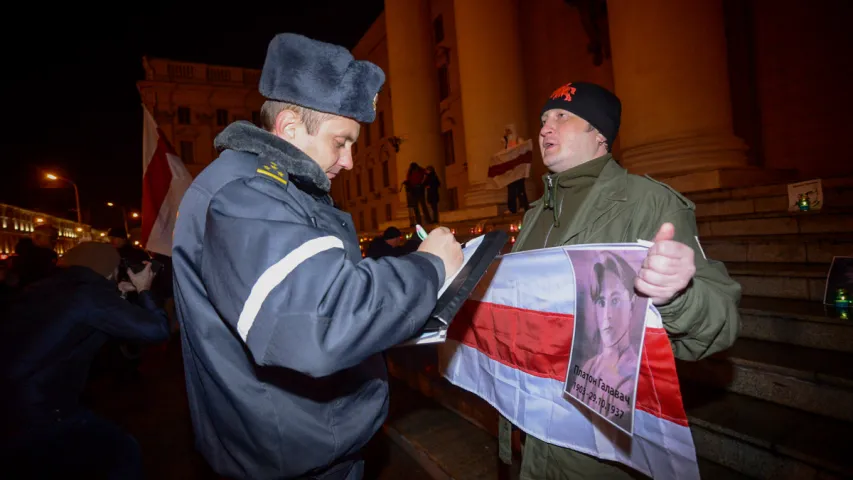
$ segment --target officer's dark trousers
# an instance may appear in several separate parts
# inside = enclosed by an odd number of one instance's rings
[[[87,410],[58,421],[29,430],[25,438],[17,440],[13,446],[2,453],[3,478],[11,479],[51,479],[68,478],[141,480],[143,476],[140,448],[135,439],[114,424]]]

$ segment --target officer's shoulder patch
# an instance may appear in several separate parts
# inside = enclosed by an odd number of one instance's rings
[[[674,195],[675,198],[685,206],[691,209],[695,209],[695,204],[681,193],[666,183],[657,180],[648,175],[644,175],[644,177],[655,184],[663,187]]]
[[[272,179],[280,185],[286,188],[289,183],[287,174],[273,161],[259,161],[256,171],[256,175],[266,177]]]

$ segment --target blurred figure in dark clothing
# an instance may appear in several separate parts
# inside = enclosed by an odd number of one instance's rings
[[[143,347],[136,342],[119,339],[110,339],[102,350],[96,362],[96,370],[110,371],[115,375],[114,379],[120,383],[137,378],[139,374],[139,367],[142,361]],[[122,227],[115,227],[110,229],[107,235],[111,245],[115,247],[120,257],[120,265],[137,267],[151,259],[147,252],[131,243],[126,229]],[[155,280],[155,286],[151,286],[158,299],[163,299],[162,292],[162,283]],[[120,268],[117,281],[129,281],[124,268]],[[129,301],[136,301],[136,292],[131,292],[123,294]],[[162,278],[158,273],[157,277]]]
[[[439,196],[439,188],[441,183],[433,166],[427,166],[426,169],[427,175],[424,184],[426,188],[426,200],[432,211],[432,221],[435,223],[439,223],[439,214],[438,210]]]
[[[425,198],[425,190],[426,170],[413,161],[409,167],[405,181],[401,184],[405,187],[407,194],[407,204],[410,210],[410,220],[411,226],[422,223],[421,210],[429,224],[433,222],[427,209]]]
[[[0,325],[0,422],[0,453],[5,478],[141,478],[141,456],[135,439],[110,422],[97,416],[81,405],[80,400],[92,361],[99,348],[111,337],[154,342],[166,341],[169,334],[167,316],[156,304],[149,290],[154,277],[149,265],[139,273],[128,272],[129,281],[116,284],[119,256],[114,248],[103,243],[85,242],[68,251],[61,259],[56,273],[29,286],[1,312],[4,320]],[[136,305],[121,298],[119,291],[135,291],[139,293]]]
[[[112,246],[116,248],[121,258],[125,260],[129,264],[139,264],[150,259],[149,255],[142,249],[134,246],[129,240],[129,236],[124,228],[119,227],[110,229],[107,235]],[[120,277],[124,276],[122,271]]]
[[[13,259],[8,283],[13,287],[22,288],[51,274],[55,267],[58,257],[54,249],[58,240],[58,230],[52,226],[40,225],[34,228],[30,238],[21,238],[15,248],[16,255]]]
[[[413,236],[404,243],[404,244],[399,247],[401,251],[400,255],[406,255],[411,253],[416,252],[422,242],[417,235],[411,235]]]
[[[392,226],[387,228],[381,236],[378,236],[372,240],[365,254],[366,258],[376,259],[387,256],[399,257],[403,252],[399,247],[403,241],[402,232],[397,228]]]

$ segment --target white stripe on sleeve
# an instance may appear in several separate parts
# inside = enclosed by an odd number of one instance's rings
[[[335,248],[344,249],[343,243],[339,238],[332,236],[327,236],[309,240],[289,253],[281,260],[271,266],[261,275],[252,288],[249,296],[244,305],[237,323],[237,331],[245,342],[257,315],[270,292],[287,278],[287,276],[303,262],[320,253]]]

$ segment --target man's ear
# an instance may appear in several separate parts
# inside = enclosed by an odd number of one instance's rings
[[[597,142],[601,145],[606,145],[607,143],[607,139],[599,132],[597,132],[596,137]]]
[[[275,125],[275,134],[278,136],[287,140],[291,140],[295,139],[296,129],[301,123],[301,117],[290,109],[284,109],[277,115]]]

